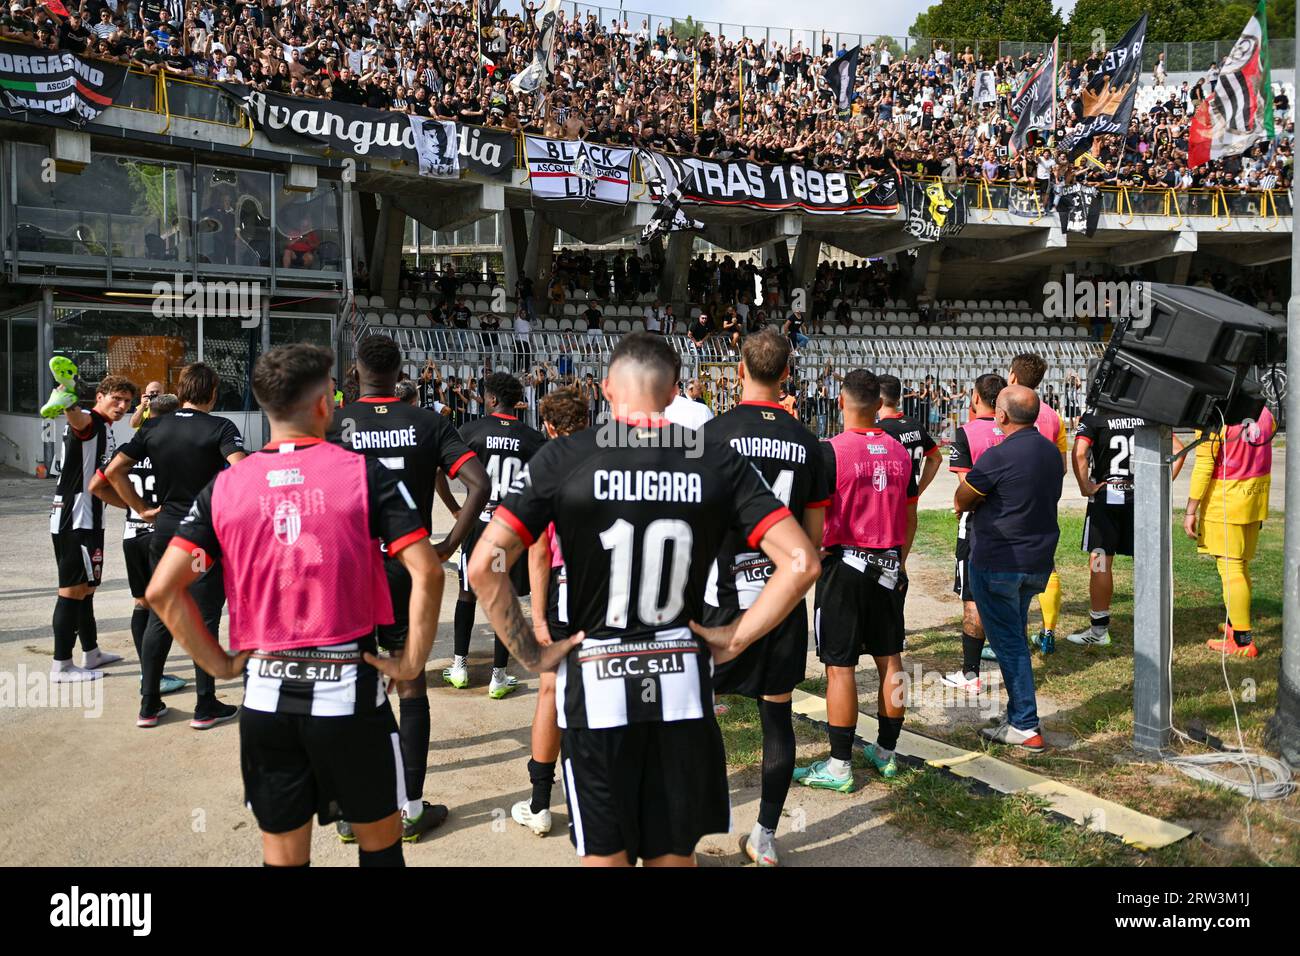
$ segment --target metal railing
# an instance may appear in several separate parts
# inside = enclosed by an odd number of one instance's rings
[[[1064,386],[1071,373],[1083,382],[1088,361],[1101,355],[1102,343],[1084,339],[820,335],[811,337],[792,360],[792,376],[799,417],[823,438],[840,430],[834,399],[838,392],[838,378],[857,367],[898,375],[906,388],[905,409],[925,423],[938,440],[950,440],[953,428],[965,420],[970,384],[984,372],[1006,372],[1014,355],[1031,350],[1045,357],[1050,369],[1039,391],[1064,396]],[[475,412],[449,391],[453,382],[462,388],[492,371],[509,371],[529,381],[543,375],[546,385],[526,389],[528,409],[524,417],[536,427],[536,404],[547,389],[602,381],[621,334],[562,331],[531,332],[523,339],[510,332],[378,326],[363,321],[344,331],[340,344],[345,366],[349,363],[354,341],[372,332],[391,336],[405,352],[405,371],[416,380],[430,362],[452,401],[453,419],[459,423],[475,416]],[[700,379],[707,404],[716,412],[726,411],[738,401],[736,374],[737,355],[717,337],[698,344],[685,335],[671,335],[666,338],[682,358],[682,380]],[[593,421],[604,405],[598,398],[591,407]]]
[[[1103,212],[1132,217],[1143,216],[1265,219],[1276,225],[1282,216],[1292,216],[1293,198],[1289,189],[1262,190],[1237,189],[1176,189],[1165,187],[1135,188],[1124,186],[1099,186]],[[1011,209],[1014,191],[1038,213],[1027,218],[1027,222],[1056,215],[1050,207],[1050,196],[1030,184],[1005,181],[965,180],[964,187],[969,210],[988,212]]]

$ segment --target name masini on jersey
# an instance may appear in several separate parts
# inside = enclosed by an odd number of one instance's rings
[[[642,501],[655,501],[681,503],[700,503],[702,499],[702,483],[700,474],[669,471],[639,471],[617,470],[611,471],[602,469],[594,472],[593,480],[595,500]]]

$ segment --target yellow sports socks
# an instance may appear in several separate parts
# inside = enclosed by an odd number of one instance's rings
[[[1059,617],[1061,605],[1061,591],[1059,574],[1054,570],[1049,578],[1046,588],[1039,598],[1044,630],[1055,631]]]
[[[1248,564],[1241,559],[1217,557],[1216,561],[1223,588],[1223,594],[1231,627],[1236,631],[1247,632],[1251,630],[1250,616],[1251,602],[1251,578]]]

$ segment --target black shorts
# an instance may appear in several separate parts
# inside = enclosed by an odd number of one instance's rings
[[[153,532],[147,532],[143,534],[137,533],[133,538],[125,538],[122,543],[129,587],[131,596],[136,599],[143,599],[152,574],[153,568],[150,553],[150,540]]]
[[[480,521],[474,524],[461,547],[459,563],[459,573],[462,590],[473,593],[468,581],[468,564],[475,547],[488,524]],[[530,591],[526,548],[510,570],[509,574],[516,596],[528,596]]]
[[[102,581],[104,533],[102,529],[97,531],[87,530],[69,530],[52,536],[58,571],[58,588],[64,588],[87,584],[95,588]]]
[[[815,597],[815,625],[818,659],[828,666],[856,666],[862,654],[879,657],[902,653],[904,638],[904,605],[908,580],[900,567],[895,574],[882,576],[870,566],[858,567],[858,557],[865,553],[880,555],[882,552],[861,552],[850,549],[842,553],[835,553],[824,559]],[[896,580],[892,587],[884,584],[892,578]]]
[[[974,597],[970,590],[970,566],[969,562],[971,549],[969,536],[965,538],[959,537],[956,542],[953,593],[960,597],[963,602],[973,603]]]
[[[568,621],[567,606],[564,609],[564,620],[561,620],[561,586],[565,569],[552,567],[549,579],[546,613],[548,631],[552,641],[558,641],[566,639],[571,633]],[[567,586],[563,597],[567,605]]]
[[[736,694],[756,699],[765,695],[778,695],[790,693],[805,679],[808,642],[807,614],[805,606],[801,600],[787,619],[732,660],[714,667],[713,690],[719,694]],[[728,623],[725,617],[716,624]],[[707,612],[705,624],[710,623]]]
[[[397,725],[387,700],[379,707],[363,715],[318,717],[240,709],[240,756],[246,803],[264,833],[290,832],[309,822],[314,813],[322,826],[341,818],[354,823],[373,823],[393,814],[407,800]]]
[[[409,630],[409,604],[412,587],[410,575],[400,560],[395,558],[385,558],[384,564],[392,605],[394,623],[390,625],[377,625],[376,636],[378,646],[391,652],[400,653],[405,647]]]
[[[692,854],[701,836],[730,830],[730,806],[723,739],[711,709],[704,718],[667,722],[649,722],[604,729],[565,728],[562,741],[563,780],[570,819],[570,837],[579,855],[605,856],[625,852],[630,862],[671,854],[686,856]]]
[[[1134,508],[1130,505],[1111,505],[1091,501],[1087,507],[1081,545],[1083,551],[1091,553],[1099,551],[1107,555],[1121,555],[1132,556],[1134,547]]]

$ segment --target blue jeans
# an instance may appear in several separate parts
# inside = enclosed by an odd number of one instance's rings
[[[1029,606],[1033,597],[1045,591],[1051,573],[998,572],[972,566],[970,570],[970,588],[988,641],[996,654],[1008,695],[1007,721],[1018,730],[1029,731],[1039,727],[1031,660],[1026,638]]]

